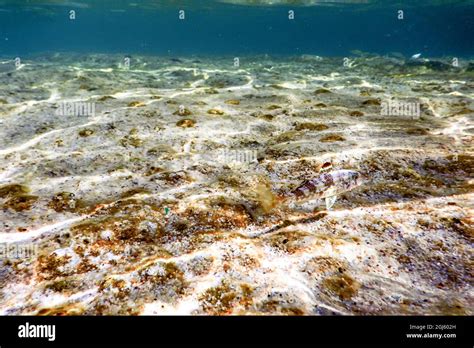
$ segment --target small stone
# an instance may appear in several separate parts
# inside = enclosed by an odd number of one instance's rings
[[[80,131],[79,132],[79,136],[84,137],[88,137],[94,134],[94,131],[90,129],[84,129]]]
[[[215,89],[213,88],[209,88],[205,90],[205,93],[208,94],[216,94],[220,93]]]
[[[108,96],[103,96],[98,99],[98,101],[102,102],[105,101],[109,100],[110,99],[117,99],[111,96],[107,95]]]
[[[331,91],[325,88],[318,88],[320,89],[315,90],[314,94],[318,95],[319,94],[327,94],[332,93]]]
[[[172,114],[175,115],[184,116],[188,116],[192,115],[192,112],[190,110],[186,108],[181,108],[183,109],[178,109],[177,111]]]
[[[406,130],[406,133],[410,135],[428,135],[429,133],[426,129],[422,128],[410,128]]]
[[[128,104],[128,107],[144,107],[146,104],[142,102],[138,101],[133,101]]]
[[[103,230],[105,231],[102,231],[100,235],[101,239],[106,240],[111,240],[113,236],[113,235],[112,231],[108,230]]]
[[[153,222],[149,221],[144,221],[139,224],[140,231],[145,232],[152,235],[156,233],[157,229],[157,224]]]
[[[240,101],[235,99],[233,99],[225,101],[226,104],[231,105],[239,105],[240,103]]]
[[[221,110],[215,109],[211,109],[206,113],[213,115],[224,115],[224,112]]]
[[[267,107],[267,110],[272,110],[281,109],[281,106],[277,105],[269,105],[271,106]]]
[[[196,122],[195,120],[189,119],[184,119],[177,122],[176,125],[182,128],[190,128],[195,126]]]
[[[265,114],[259,117],[268,121],[270,121],[274,119],[274,116],[270,114]]]
[[[345,138],[339,135],[335,134],[330,134],[320,139],[320,142],[331,142],[344,141],[345,139]]]
[[[325,130],[329,128],[327,125],[315,123],[311,123],[307,122],[308,123],[300,123],[295,126],[295,130],[300,131],[305,130],[320,131]]]
[[[381,104],[380,100],[376,99],[369,99],[362,102],[363,105],[368,106],[380,106]]]
[[[356,111],[358,110],[350,112],[350,116],[361,117],[359,116],[364,116],[364,113],[360,111]]]
[[[32,205],[39,199],[39,197],[31,195],[19,195],[12,198],[6,202],[3,206],[3,208],[10,208],[18,212],[27,210],[31,209]]]

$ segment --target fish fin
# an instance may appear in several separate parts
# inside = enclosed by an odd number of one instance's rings
[[[334,204],[337,199],[337,195],[333,195],[325,198],[326,209],[328,210],[332,209],[331,208]]]

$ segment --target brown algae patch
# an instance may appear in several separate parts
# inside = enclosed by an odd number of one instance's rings
[[[38,196],[30,195],[18,195],[14,197],[5,202],[3,206],[4,209],[12,209],[18,212],[29,210],[30,210],[32,206],[39,198]]]
[[[323,288],[328,291],[332,294],[336,295],[342,300],[349,300],[356,295],[361,285],[354,279],[346,273],[338,274],[324,279],[322,283]]]
[[[253,303],[252,295],[254,291],[253,287],[245,283],[238,285],[231,285],[228,281],[223,280],[220,285],[213,287],[207,289],[204,293],[200,295],[199,300],[201,304],[201,308],[206,314],[213,315],[224,315],[231,314],[234,310],[243,309],[248,309]]]
[[[63,211],[71,212],[76,212],[80,205],[77,204],[77,199],[76,199],[74,194],[69,192],[61,192],[57,194],[56,194],[48,204],[48,207],[56,211],[57,212],[65,212]]]
[[[164,262],[153,265],[138,271],[138,276],[140,280],[146,284],[146,288],[153,294],[162,300],[168,302],[173,302],[177,299],[185,294],[189,286],[188,282],[185,278],[185,275],[182,269],[172,262]]]
[[[311,242],[314,238],[309,233],[302,231],[284,231],[279,233],[271,234],[265,238],[266,242],[271,246],[276,249],[290,254],[301,252],[307,249],[311,246]]]

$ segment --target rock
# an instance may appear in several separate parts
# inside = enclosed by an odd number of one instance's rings
[[[306,123],[300,123],[295,126],[295,130],[299,131],[304,130],[320,131],[325,130],[329,128],[327,125],[322,124],[305,122]]]
[[[380,100],[376,99],[369,99],[364,101],[363,100],[362,105],[367,106],[380,106],[381,104]]]
[[[226,104],[231,105],[239,105],[240,103],[240,101],[235,99],[233,99],[225,101]]]
[[[348,115],[357,117],[364,116],[364,113],[360,111],[356,111],[358,110],[350,112],[350,114]]]
[[[90,129],[84,129],[78,132],[79,136],[84,137],[88,137],[94,134],[94,131]]]
[[[406,130],[406,133],[410,135],[428,135],[429,133],[426,129],[422,128],[410,128]]]
[[[267,107],[267,110],[272,110],[281,109],[281,106],[277,105],[269,105],[271,106]]]
[[[128,107],[144,107],[146,104],[142,102],[138,101],[133,101],[128,104]]]
[[[108,96],[103,96],[98,99],[98,101],[102,102],[105,101],[109,100],[110,99],[117,99],[111,96],[107,95]]]
[[[188,116],[192,115],[192,112],[188,109],[186,108],[182,108],[184,109],[179,109],[172,114],[175,115],[184,116]]]
[[[224,115],[224,112],[220,110],[216,109],[211,109],[207,111],[208,114],[213,115]]]
[[[319,140],[321,141],[319,142],[330,142],[345,141],[345,138],[339,135],[335,134],[331,134],[329,135],[325,136]]]
[[[320,88],[316,90],[315,90],[314,94],[318,95],[321,94],[328,94],[332,93],[331,91],[325,88]]]
[[[111,240],[113,237],[113,232],[109,230],[105,230],[100,233],[100,238],[104,240]]]
[[[190,128],[195,126],[196,122],[195,120],[189,119],[184,119],[179,121],[175,124],[179,127],[184,128]]]

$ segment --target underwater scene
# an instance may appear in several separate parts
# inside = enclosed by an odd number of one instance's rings
[[[474,187],[474,1],[292,0],[181,0],[0,1],[0,315],[473,315]]]

